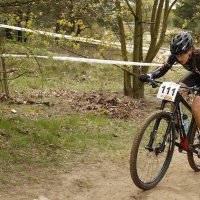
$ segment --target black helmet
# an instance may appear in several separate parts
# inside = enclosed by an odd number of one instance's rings
[[[182,32],[184,33],[181,33],[175,36],[172,40],[170,46],[170,50],[172,54],[179,55],[187,52],[189,48],[191,48],[193,45],[193,40],[192,36],[188,33],[186,32]]]

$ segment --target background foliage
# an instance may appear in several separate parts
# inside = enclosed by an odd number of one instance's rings
[[[168,42],[173,34],[181,31],[176,28],[192,31],[198,41],[199,22],[199,1],[193,0],[171,1],[175,6],[172,13],[169,15],[171,7],[170,1],[166,1],[160,0],[156,1],[150,0],[144,2],[131,0],[120,1],[92,0],[86,1],[70,0],[66,1],[62,0],[55,1],[51,0],[4,0],[0,2],[0,23],[34,29],[82,37],[99,39],[105,41],[117,42],[121,43],[121,50],[108,48],[101,46],[69,41],[62,39],[55,38],[6,29],[0,29],[1,43],[1,52],[6,53],[44,54],[55,55],[53,54],[79,56],[94,58],[113,59],[151,62],[155,57],[161,45],[168,46]],[[124,74],[124,93],[126,95],[138,98],[143,97],[143,87],[137,80],[137,76],[131,77],[129,72]],[[1,81],[3,81],[2,92],[6,93],[6,79],[12,79],[21,75],[29,73],[29,69],[25,69],[20,72],[21,68],[17,69],[12,62],[14,72],[6,75],[2,73]],[[2,65],[8,71],[10,71],[10,61],[1,59]],[[128,44],[132,44],[135,49],[131,52],[124,48]],[[139,71],[129,68],[125,69],[138,75]],[[148,52],[144,52],[142,46],[149,46]],[[41,75],[41,64],[36,61],[40,73]],[[142,72],[147,73],[146,68]]]

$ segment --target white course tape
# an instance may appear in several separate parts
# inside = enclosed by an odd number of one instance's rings
[[[121,65],[138,66],[148,66],[158,67],[162,66],[162,64],[156,63],[151,63],[135,62],[127,61],[109,60],[96,59],[82,58],[75,57],[57,56],[51,56],[53,57],[48,56],[32,55],[26,55],[6,54],[2,54],[0,57],[8,57],[25,58],[38,58],[51,59],[63,61],[79,62],[90,63],[104,64],[117,65]],[[182,66],[180,65],[174,65],[177,66]]]
[[[42,31],[38,30],[34,30],[26,28],[12,26],[8,25],[0,24],[0,28],[5,28],[15,30],[27,32],[39,34],[43,35],[52,36],[58,38],[64,38],[70,40],[82,42],[86,42],[94,44],[102,45],[115,46],[120,46],[120,43],[118,42],[112,42],[104,41],[93,39],[80,37],[76,37],[69,35],[58,34],[56,33]]]
[[[19,27],[2,24],[0,24],[0,28],[5,28],[9,29],[16,30],[33,33],[37,33],[38,34],[50,36],[58,38],[64,38],[68,40],[78,41],[81,42],[93,44],[99,45],[103,45],[111,47],[121,48],[121,44],[118,42],[114,42],[104,41],[88,38],[79,37],[75,37],[70,35],[57,34],[55,33],[42,31],[38,30],[34,30],[26,28]],[[165,48],[162,48],[159,50],[161,54],[168,55],[170,54],[170,52],[169,50]],[[127,46],[127,50],[131,52],[133,51],[133,45],[129,44]],[[145,47],[144,45],[143,49],[146,53],[148,51],[149,47],[147,46]]]
[[[57,60],[68,61],[79,62],[92,63],[105,64],[118,65],[122,65],[139,66],[160,66],[163,64],[153,63],[147,63],[135,62],[125,61],[109,60],[93,59],[82,58],[72,57],[65,57],[57,56],[53,56],[53,59]]]

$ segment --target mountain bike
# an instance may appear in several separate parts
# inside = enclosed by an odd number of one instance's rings
[[[152,189],[154,187],[162,180],[168,169],[172,158],[175,146],[178,147],[179,152],[186,152],[190,167],[195,171],[200,171],[200,134],[199,130],[196,126],[194,118],[191,112],[191,106],[180,93],[180,88],[183,88],[189,92],[195,94],[200,91],[200,88],[196,87],[185,87],[173,82],[160,82],[149,78],[148,83],[154,88],[159,86],[159,90],[157,94],[157,98],[162,99],[160,108],[149,116],[145,121],[138,132],[135,136],[130,155],[130,171],[132,179],[135,185],[141,189],[146,190]],[[182,108],[185,107],[191,114],[191,118],[188,131],[185,131],[182,116]]]

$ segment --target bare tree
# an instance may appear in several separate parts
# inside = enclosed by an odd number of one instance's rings
[[[151,21],[147,22],[143,21],[143,14],[144,16],[143,9],[142,0],[134,0],[134,8],[131,3],[127,0],[125,0],[126,4],[134,18],[134,33],[133,37],[134,45],[132,60],[136,62],[151,62],[154,58],[158,52],[164,40],[166,32],[169,14],[173,6],[178,0],[175,0],[170,3],[170,0],[155,0],[152,7],[151,12]],[[144,87],[142,83],[138,80],[137,75],[139,75],[140,71],[138,68],[133,66],[132,72],[136,75],[131,79],[131,74],[125,73],[125,77],[124,86],[125,95],[130,96],[136,98],[142,98],[144,95]],[[127,50],[123,47],[127,45],[126,44],[125,35],[123,27],[123,22],[122,15],[118,13],[118,27],[120,31],[120,37],[122,56],[123,60],[127,60]],[[150,27],[150,33],[151,39],[149,48],[147,53],[144,58],[143,49],[143,32],[144,24],[148,23]],[[119,13],[121,9],[121,5],[119,0],[116,0],[115,3],[117,12]],[[148,69],[143,67],[141,69],[142,73],[147,73]]]

